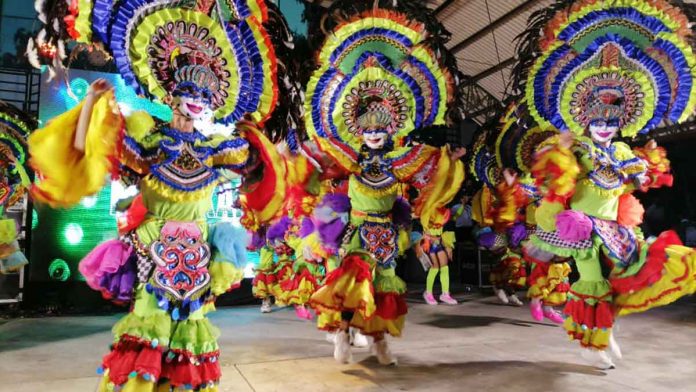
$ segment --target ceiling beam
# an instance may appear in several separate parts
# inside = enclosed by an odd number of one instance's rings
[[[452,4],[457,0],[445,0],[445,1],[438,6],[438,7],[433,10],[433,15],[436,16],[437,16]]]
[[[462,83],[466,85],[475,83],[497,72],[514,64],[517,60],[513,57],[511,57],[494,66],[483,71],[479,73],[465,79]]]
[[[489,24],[455,45],[450,49],[452,53],[457,53],[480,39],[487,34],[492,31],[523,11],[528,7],[539,1],[540,0],[525,0],[525,1]]]

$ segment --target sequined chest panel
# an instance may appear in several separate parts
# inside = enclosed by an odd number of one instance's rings
[[[397,182],[391,171],[391,160],[378,153],[368,153],[363,156],[360,162],[361,172],[357,178],[360,183],[374,189],[386,189],[393,185]]]
[[[588,145],[583,145],[583,148],[587,148],[591,152],[593,164],[593,168],[588,174],[588,178],[597,186],[603,189],[611,190],[619,188],[623,185],[625,180],[620,172],[621,164],[619,161],[614,158],[611,148],[605,149],[594,148]]]
[[[160,181],[175,189],[183,191],[195,191],[204,188],[217,180],[217,172],[205,164],[205,160],[209,157],[211,152],[209,148],[199,147],[194,146],[195,139],[205,137],[198,133],[188,134],[170,130],[164,134],[172,136],[171,140],[161,141],[160,148],[165,157],[164,162],[151,166],[151,174]]]

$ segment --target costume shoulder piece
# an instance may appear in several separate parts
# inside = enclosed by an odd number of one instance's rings
[[[683,121],[692,114],[696,103],[695,68],[696,62],[689,39],[691,32],[688,20],[679,8],[664,0],[582,0],[573,2],[561,2],[549,8],[556,13],[545,11],[532,22],[532,28],[527,32],[536,54],[526,74],[525,93],[530,112],[540,126],[552,125],[561,131],[571,131],[581,135],[594,118],[617,118],[623,135],[629,137],[651,130],[664,121],[675,122]],[[523,44],[521,48],[531,49]]]
[[[437,124],[444,124],[446,111],[454,96],[454,69],[450,69],[435,49],[435,44],[440,38],[430,31],[428,25],[403,13],[392,9],[376,8],[359,9],[357,5],[340,10],[357,12],[340,20],[334,20],[328,17],[335,26],[328,35],[317,55],[317,68],[308,84],[305,106],[307,131],[311,136],[319,138],[324,147],[328,145],[339,154],[355,159],[361,143],[360,133],[378,128],[389,132],[397,144],[413,130]]]
[[[25,193],[30,181],[25,169],[27,157],[27,138],[32,130],[36,129],[37,123],[35,119],[11,105],[0,101],[0,177],[2,181],[0,185],[0,205],[4,204],[10,206],[18,202]]]

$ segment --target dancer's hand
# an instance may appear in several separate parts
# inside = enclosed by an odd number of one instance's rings
[[[453,160],[457,160],[464,156],[465,155],[467,151],[465,147],[456,147],[452,152],[451,150],[450,155]]]
[[[565,149],[569,149],[573,146],[574,142],[574,135],[571,131],[566,131],[560,135],[558,143],[560,147]]]
[[[110,90],[112,87],[110,83],[104,79],[100,78],[93,82],[90,86],[78,119],[73,146],[77,150],[81,152],[85,151],[86,140],[87,136],[87,131],[90,122],[92,111],[94,105],[101,95]]]
[[[95,99],[99,98],[102,94],[114,87],[105,79],[99,78],[92,83],[89,88],[88,94],[92,94]]]
[[[503,171],[503,176],[505,181],[508,186],[512,186],[515,182],[517,179],[517,173],[513,171],[513,170],[509,168],[505,168]]]

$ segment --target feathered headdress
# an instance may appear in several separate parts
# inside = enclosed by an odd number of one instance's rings
[[[516,70],[516,74],[526,76],[525,95],[532,117],[543,127],[551,125],[560,130],[583,133],[590,123],[597,120],[615,121],[621,129],[622,135],[630,137],[653,129],[664,121],[673,122],[683,121],[692,114],[696,105],[696,59],[692,51],[690,22],[680,8],[665,0],[581,0],[570,3],[565,0],[532,16],[526,38],[519,47],[527,55],[530,50],[540,54],[522,60],[522,65],[529,65],[528,71]]]
[[[0,185],[0,204],[12,205],[19,201],[30,184],[30,180],[24,166],[27,158],[27,138],[30,132],[38,127],[36,120],[13,106],[0,101],[0,177],[2,181]]]
[[[46,24],[43,40],[47,42],[63,42],[69,39],[84,43],[98,43],[113,56],[116,65],[125,82],[139,93],[155,98],[162,99],[172,92],[175,86],[185,82],[209,90],[215,118],[225,123],[235,121],[248,114],[256,123],[262,123],[270,117],[278,102],[278,64],[271,38],[263,24],[275,22],[269,20],[269,12],[264,0],[176,0],[172,1],[152,0],[73,0],[65,7],[52,6],[42,21]],[[41,9],[46,8],[42,1],[37,1]],[[60,28],[51,27],[49,23]]]
[[[322,144],[331,143],[341,152],[356,156],[362,141],[358,135],[369,130],[384,130],[393,135],[397,143],[414,129],[445,123],[445,115],[454,98],[454,75],[456,67],[444,46],[444,37],[441,25],[426,21],[424,7],[412,1],[387,2],[383,5],[379,2],[351,2],[339,1],[331,7],[323,21],[323,28],[327,33],[324,43],[317,54],[317,68],[308,84],[305,106],[307,132],[319,138]]]

